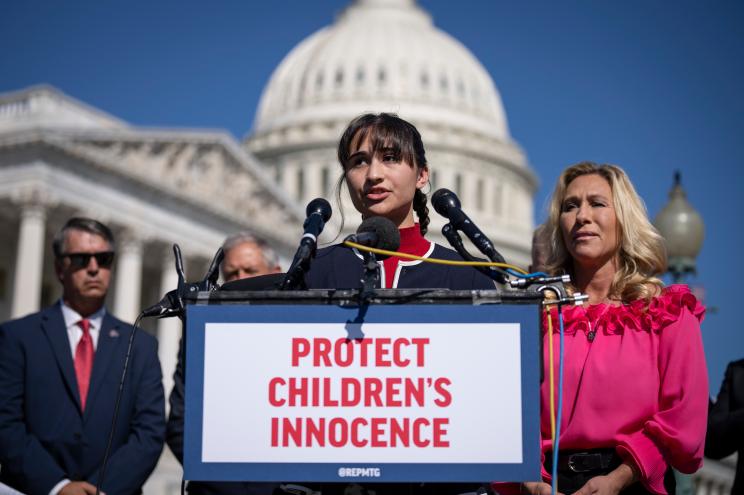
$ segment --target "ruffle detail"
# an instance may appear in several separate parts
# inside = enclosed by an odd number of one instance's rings
[[[564,324],[564,334],[572,335],[579,331],[587,333],[594,327],[595,331],[600,331],[606,334],[621,334],[628,328],[640,331],[649,331],[658,333],[664,328],[679,319],[685,308],[701,323],[705,313],[705,308],[692,293],[687,285],[677,284],[666,287],[659,296],[652,298],[648,306],[645,300],[637,300],[629,304],[617,306],[606,304],[599,304],[587,306],[567,306],[563,308]],[[559,332],[557,308],[551,308],[550,312],[554,333]],[[548,331],[548,324],[547,319],[543,319],[543,330]]]

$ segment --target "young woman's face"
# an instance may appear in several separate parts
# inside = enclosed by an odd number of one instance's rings
[[[399,228],[410,227],[415,224],[412,204],[416,189],[424,187],[428,180],[428,169],[424,167],[418,168],[413,164],[404,161],[391,149],[382,148],[372,155],[370,139],[368,137],[361,142],[356,139],[352,140],[349,159],[345,166],[345,178],[355,208],[362,214],[362,218],[373,216],[383,216],[394,222]]]
[[[568,185],[561,207],[560,223],[565,246],[578,267],[590,267],[603,264],[612,259],[617,253],[619,239],[617,218],[613,203],[611,187],[605,179],[597,174],[588,174],[577,177]]]

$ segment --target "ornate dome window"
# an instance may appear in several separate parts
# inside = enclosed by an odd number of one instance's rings
[[[463,82],[462,79],[458,79],[456,83],[457,93],[460,98],[464,98],[465,96],[465,87]]]
[[[482,178],[477,179],[476,196],[476,208],[480,211],[484,211],[484,196],[485,198],[484,189],[484,182]]]
[[[304,74],[300,82],[299,90],[297,96],[297,98],[298,104],[302,104],[305,94],[306,87],[307,85],[307,74]]]
[[[448,89],[448,80],[445,74],[442,74],[440,78],[440,88],[443,93],[446,93]]]
[[[503,184],[497,183],[493,191],[493,211],[496,216],[500,216],[502,214],[503,192]]]
[[[305,183],[304,168],[297,168],[296,178],[297,182],[296,187],[296,191],[297,199],[301,201],[305,195]]]
[[[380,67],[378,71],[378,83],[383,86],[386,82],[387,76],[386,77],[386,72],[384,67]]]
[[[426,71],[422,71],[420,77],[420,81],[421,85],[424,90],[428,90],[429,88],[429,76],[427,72]]]

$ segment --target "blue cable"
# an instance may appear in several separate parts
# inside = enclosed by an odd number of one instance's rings
[[[559,365],[557,413],[555,434],[555,438],[553,444],[553,454],[551,488],[552,495],[556,495],[557,491],[557,475],[560,429],[562,419],[563,387],[564,351],[564,325],[561,307],[558,305],[559,327]]]
[[[510,268],[506,268],[505,271],[509,274],[516,277],[521,278],[527,278],[541,276],[541,277],[545,277],[549,276],[545,273],[543,272],[536,272],[527,274],[523,274],[514,270]]]

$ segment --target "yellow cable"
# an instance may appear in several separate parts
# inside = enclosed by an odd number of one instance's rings
[[[528,274],[525,270],[511,264],[486,261],[477,261],[473,262],[467,261],[459,261],[445,260],[433,258],[425,258],[420,256],[404,253],[373,248],[369,247],[349,241],[344,241],[343,244],[356,249],[384,255],[416,260],[437,264],[460,266],[480,266],[489,267],[510,268],[523,274]]]
[[[549,401],[550,407],[551,437],[554,446],[555,444],[556,421],[555,400],[555,391],[554,368],[553,332],[552,331],[552,320],[550,312],[550,306],[545,308],[548,321],[549,359],[549,381],[550,397]]]

